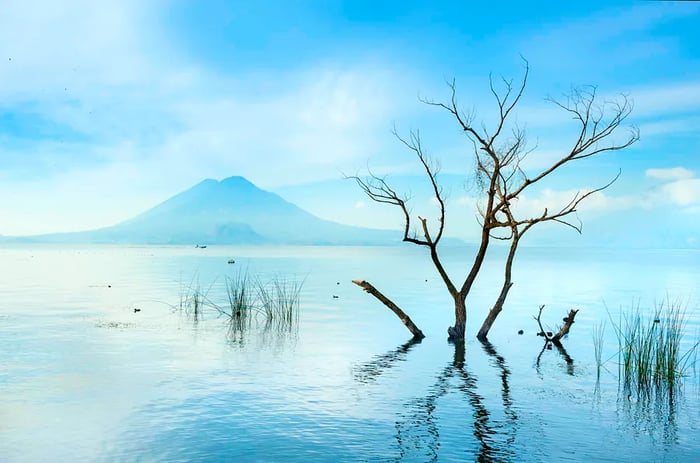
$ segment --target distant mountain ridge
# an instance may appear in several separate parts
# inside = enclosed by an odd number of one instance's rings
[[[289,244],[312,245],[369,245],[394,244],[398,241],[396,232],[349,226],[321,219],[286,201],[276,194],[260,189],[243,177],[233,176],[220,181],[207,179],[132,218],[112,226],[89,231],[41,235],[26,237],[3,237],[14,241],[136,244]]]

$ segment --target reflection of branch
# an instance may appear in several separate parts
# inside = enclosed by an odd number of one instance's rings
[[[514,441],[517,416],[512,409],[512,400],[508,383],[509,371],[504,360],[490,344],[484,344],[484,349],[488,355],[492,356],[495,364],[500,371],[502,382],[501,394],[507,420],[505,424],[494,423],[490,412],[484,404],[485,400],[478,392],[477,379],[465,366],[465,343],[454,343],[455,350],[453,359],[439,374],[426,396],[414,400],[407,405],[414,411],[398,422],[396,439],[399,447],[399,460],[418,457],[409,453],[417,450],[425,452],[419,456],[425,461],[437,461],[440,444],[438,423],[434,415],[440,398],[455,390],[463,393],[473,410],[473,434],[480,444],[476,461],[491,462],[509,461],[515,456],[510,447]],[[498,440],[499,434],[508,436],[502,441]],[[458,380],[457,384],[453,383],[454,378]]]
[[[483,404],[483,398],[476,394],[476,380],[475,376],[469,377],[465,369],[461,368],[457,371],[464,381],[464,385],[459,388],[468,395],[470,403],[474,408],[474,435],[481,444],[476,461],[483,462],[498,462],[509,461],[515,456],[510,446],[514,443],[518,417],[512,408],[512,399],[508,379],[510,372],[503,357],[497,353],[494,346],[489,341],[485,341],[481,343],[485,352],[493,358],[495,366],[499,369],[502,384],[501,397],[504,409],[504,414],[507,418],[506,424],[491,423],[490,413]],[[498,435],[499,431],[507,438],[501,443],[494,440]],[[467,387],[470,383],[472,388]]]
[[[565,361],[567,365],[566,369],[568,374],[572,376],[574,375],[574,362],[573,358],[569,356],[563,345],[559,343],[554,343],[557,350],[562,357]]]
[[[406,459],[410,461],[417,459],[409,452],[420,450],[424,451],[418,460],[434,462],[438,459],[438,450],[440,446],[438,425],[433,414],[437,406],[437,400],[447,394],[450,389],[449,382],[454,373],[449,363],[438,376],[429,393],[424,397],[417,398],[406,405],[415,411],[403,420],[396,422],[396,440],[399,450],[399,461]]]
[[[373,382],[387,370],[393,368],[396,362],[402,362],[406,360],[407,353],[416,345],[421,343],[421,339],[417,338],[412,338],[407,342],[398,347],[383,354],[376,356],[371,360],[354,368],[354,378],[361,383],[368,383]]]
[[[536,360],[536,369],[537,373],[541,375],[540,366],[541,359],[545,350],[551,350],[553,345],[555,346],[558,352],[562,357],[566,363],[566,371],[568,375],[574,376],[574,359],[570,356],[561,343],[546,339],[542,349],[539,353]]]
[[[564,323],[554,335],[549,331],[545,331],[541,321],[541,315],[545,305],[540,305],[537,316],[533,316],[537,323],[540,330],[536,335],[544,337],[545,341],[542,349],[538,355],[536,361],[536,371],[541,375],[540,366],[540,361],[545,350],[551,350],[553,344],[567,364],[567,374],[574,376],[574,362],[561,343],[561,339],[568,334],[570,329],[574,322],[575,317],[580,309],[572,309],[567,316],[562,319]]]
[[[499,354],[497,352],[494,346],[488,341],[482,341],[482,347],[487,354],[493,358],[495,364],[500,371],[502,387],[502,398],[505,415],[512,421],[513,427],[514,432],[518,417],[512,407],[513,403],[510,393],[509,380],[510,371],[505,362],[505,359]],[[514,442],[515,438],[515,431],[507,442],[510,443]]]

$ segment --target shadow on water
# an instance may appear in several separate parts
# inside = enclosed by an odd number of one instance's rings
[[[472,457],[479,462],[502,462],[513,461],[516,457],[514,446],[518,424],[518,417],[513,407],[509,381],[510,371],[504,358],[498,353],[493,345],[487,341],[481,343],[483,350],[490,358],[490,364],[497,370],[500,381],[500,399],[502,406],[502,416],[497,417],[486,405],[488,400],[478,392],[478,378],[468,368],[465,359],[465,343],[454,344],[453,358],[440,370],[424,396],[412,399],[404,405],[406,410],[397,420],[395,437],[398,453],[394,461],[439,461],[441,448],[445,449],[445,438],[459,441],[456,458]],[[420,341],[412,340],[358,367],[355,372],[355,379],[363,383],[375,381],[382,373],[406,360],[407,355]],[[463,417],[469,416],[468,421],[475,444],[468,437],[463,428],[448,419],[443,427],[440,416],[456,414],[458,418],[457,423],[463,422]],[[465,412],[471,409],[471,413],[465,416]]]

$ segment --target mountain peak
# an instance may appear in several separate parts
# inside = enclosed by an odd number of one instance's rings
[[[198,183],[195,187],[205,186],[210,187],[222,186],[233,187],[253,187],[258,188],[255,185],[244,177],[240,176],[231,176],[221,180],[217,180],[212,178],[208,178]]]
[[[260,189],[242,176],[231,176],[221,180],[207,179],[134,217],[111,227],[78,233],[43,237],[52,241],[120,242],[162,244],[205,243],[222,244],[388,244],[390,234],[393,239],[393,233],[347,226],[323,220],[310,214],[273,193]]]
[[[233,176],[222,179],[219,183],[223,185],[235,185],[239,186],[243,185],[248,186],[254,186],[250,181],[245,178],[241,176]]]

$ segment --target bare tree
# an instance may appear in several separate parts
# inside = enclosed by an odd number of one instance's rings
[[[492,239],[511,242],[504,266],[504,279],[500,292],[476,336],[484,341],[503,307],[512,284],[512,268],[517,250],[524,234],[538,223],[555,222],[568,226],[581,234],[582,224],[572,220],[579,205],[590,196],[607,188],[618,179],[619,174],[600,187],[576,193],[563,207],[546,208],[536,216],[519,216],[516,205],[522,195],[567,164],[609,152],[627,148],[640,138],[637,127],[631,127],[622,142],[615,142],[612,137],[631,113],[634,104],[625,94],[614,100],[599,100],[594,86],[576,88],[563,100],[547,99],[570,115],[578,126],[578,133],[570,149],[547,167],[534,173],[526,173],[522,164],[532,151],[528,146],[526,130],[510,122],[514,110],[522,98],[528,80],[529,66],[525,60],[523,75],[519,83],[504,79],[499,89],[490,78],[490,91],[497,105],[497,118],[495,127],[491,132],[483,122],[478,128],[474,123],[475,115],[462,112],[458,106],[455,81],[448,83],[451,94],[449,102],[420,101],[447,111],[467,137],[471,145],[475,162],[475,172],[481,195],[478,211],[481,229],[479,245],[468,273],[460,285],[455,284],[446,271],[440,259],[438,245],[443,235],[446,217],[445,196],[438,180],[440,166],[424,152],[419,132],[411,132],[406,139],[394,130],[394,134],[417,158],[437,201],[439,212],[437,227],[431,232],[427,219],[419,216],[420,233],[415,231],[407,196],[398,194],[389,184],[386,178],[371,173],[366,177],[352,176],[369,198],[377,202],[393,205],[401,210],[404,218],[403,241],[428,248],[431,260],[454,301],[455,324],[447,329],[450,341],[460,341],[464,339],[467,312],[466,300],[481,268]]]

